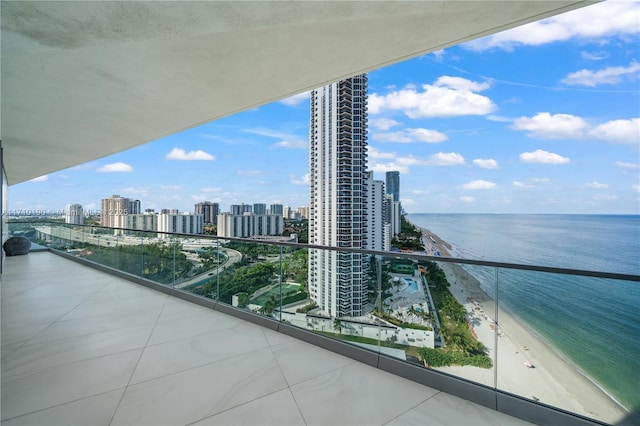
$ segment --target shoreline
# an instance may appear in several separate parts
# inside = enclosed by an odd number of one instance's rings
[[[627,409],[587,374],[582,371],[514,313],[499,306],[497,328],[494,321],[496,312],[494,299],[481,288],[479,280],[458,264],[445,262],[438,262],[450,284],[450,292],[467,311],[470,324],[480,341],[487,347],[492,358],[497,354],[493,350],[498,339],[497,364],[497,388],[515,394],[582,415],[615,424],[625,419],[630,413]],[[494,368],[487,371],[479,368],[452,366],[438,369],[470,380],[491,386],[494,384]],[[434,256],[439,251],[442,257],[451,257],[452,246],[432,232],[425,228],[414,224],[422,233],[426,254]],[[528,362],[536,368],[526,368]]]

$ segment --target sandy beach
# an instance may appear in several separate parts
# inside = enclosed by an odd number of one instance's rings
[[[480,287],[479,281],[458,264],[439,262],[440,266],[444,271],[451,286],[451,292],[467,311],[469,320],[478,338],[489,350],[489,356],[494,357],[497,338],[497,387],[502,390],[612,424],[618,423],[628,415],[625,410],[593,382],[579,371],[577,367],[565,359],[517,318],[502,309],[498,310],[498,328],[495,323],[496,311],[494,299],[485,293]],[[494,385],[494,369],[481,369],[474,366],[438,368],[442,371],[490,386]],[[427,253],[433,255],[439,251],[441,256],[449,258],[451,246],[427,229],[420,228],[423,234]],[[526,367],[528,362],[533,368]]]

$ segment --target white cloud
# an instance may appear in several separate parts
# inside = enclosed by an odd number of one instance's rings
[[[430,193],[430,191],[426,190],[412,190],[411,193],[417,195],[426,195]]]
[[[493,159],[474,159],[473,162],[475,164],[482,168],[489,169],[498,169],[499,167],[497,161]]]
[[[578,85],[592,87],[604,84],[614,85],[620,82],[625,77],[632,79],[637,79],[640,72],[640,63],[633,62],[627,67],[623,67],[619,66],[615,67],[608,67],[601,70],[595,71],[584,69],[569,74],[561,81],[568,85]]]
[[[401,165],[394,162],[387,163],[377,162],[371,162],[368,167],[368,169],[377,173],[384,173],[388,171],[398,171],[402,174],[409,174],[409,167],[405,165]]]
[[[628,120],[613,120],[599,125],[593,128],[589,132],[589,136],[598,139],[613,143],[627,144],[636,146],[640,144],[640,118],[635,118]]]
[[[466,203],[471,203],[475,201],[475,197],[471,196],[463,196],[459,197],[459,200]]]
[[[179,185],[163,185],[159,187],[163,190],[174,191],[179,191],[183,189],[183,187]]]
[[[201,188],[200,191],[206,193],[219,193],[223,190],[221,188],[217,187],[203,187],[205,188]]]
[[[515,130],[520,130],[529,131],[528,136],[546,139],[565,139],[582,138],[586,129],[589,127],[588,123],[580,117],[567,114],[556,114],[552,115],[546,112],[536,114],[534,117],[522,117],[515,119],[511,127]]]
[[[619,197],[615,195],[611,194],[602,194],[602,193],[594,196],[595,199],[597,200],[601,200],[610,201],[619,199]]]
[[[495,111],[497,107],[488,97],[474,93],[485,89],[490,86],[488,82],[481,83],[475,82],[458,77],[442,76],[433,85],[423,84],[422,91],[414,87],[408,86],[401,90],[382,95],[374,93],[369,96],[368,109],[371,114],[378,113],[383,110],[399,110],[412,119],[435,117],[450,117],[470,115],[485,115]]]
[[[463,47],[470,50],[479,51],[495,48],[503,49],[509,51],[519,45],[541,45],[558,41],[563,41],[571,39],[592,40],[637,34],[640,30],[638,23],[638,17],[640,13],[640,3],[623,1],[607,1],[542,20],[463,44]]]
[[[263,176],[268,174],[268,172],[261,170],[241,170],[236,172],[238,173],[236,174],[243,176]]]
[[[618,161],[614,164],[616,164],[616,166],[624,169],[638,169],[640,168],[640,164],[636,163],[624,162]]]
[[[290,175],[290,182],[295,185],[308,185],[309,183],[309,175],[308,173],[301,177],[299,177],[294,175]]]
[[[594,181],[590,182],[586,182],[584,186],[588,188],[595,189],[605,189],[609,188],[609,185],[607,184],[601,183]]]
[[[147,187],[126,187],[121,190],[120,193],[127,195],[144,196],[148,196],[149,194],[149,188]]]
[[[197,160],[204,160],[209,161],[216,160],[214,156],[204,151],[200,150],[196,150],[187,152],[183,149],[179,148],[173,148],[165,157],[165,159],[170,160],[190,161]]]
[[[513,186],[523,188],[534,188],[535,186],[536,185],[527,184],[520,181],[513,181],[512,184]]]
[[[549,183],[551,180],[548,178],[532,178],[531,181],[537,183]]]
[[[26,182],[43,182],[48,180],[48,175],[44,175],[31,179],[28,181]]]
[[[570,163],[570,159],[566,157],[563,157],[557,154],[538,149],[533,152],[526,152],[522,153],[519,157],[522,162],[527,163],[555,164],[563,164]]]
[[[409,207],[413,207],[419,204],[415,200],[408,198],[401,198],[401,202],[403,207],[405,208]]]
[[[286,98],[279,101],[281,103],[288,106],[296,106],[310,98],[310,92],[304,92]]]
[[[484,180],[475,180],[459,186],[459,188],[467,190],[486,190],[494,188],[496,184],[492,182]]]
[[[487,120],[497,122],[511,122],[512,120],[511,118],[503,116],[495,115],[496,114],[491,114],[486,117]]]
[[[427,158],[418,158],[412,155],[404,156],[397,156],[396,153],[387,153],[379,151],[369,145],[369,163],[368,168],[374,172],[381,173],[388,171],[398,171],[402,174],[408,174],[410,171],[410,167],[417,166],[448,166],[461,165],[465,164],[464,158],[459,153],[446,153],[440,152],[432,155]],[[391,161],[383,161],[385,160],[393,160]]]
[[[391,159],[396,158],[396,153],[392,152],[384,152],[379,150],[373,146],[372,145],[368,145],[367,150],[367,155],[369,159]]]
[[[381,117],[377,118],[373,118],[368,121],[368,124],[372,127],[381,130],[387,130],[392,127],[400,125],[401,123],[397,121],[390,118]]]
[[[308,148],[309,144],[310,143],[306,140],[295,138],[294,139],[284,140],[282,140],[274,144],[274,146],[285,148],[298,149],[304,149]]]
[[[242,130],[245,132],[259,135],[272,138],[280,139],[280,141],[276,142],[273,146],[284,148],[303,149],[308,148],[308,140],[292,134],[275,130],[264,128],[252,128]]]
[[[608,52],[604,51],[590,52],[582,51],[580,56],[584,59],[598,61],[606,59],[611,55]]]
[[[638,184],[633,184],[632,186],[632,190],[636,192],[639,192],[640,194],[640,185]]]
[[[418,142],[435,143],[440,143],[448,140],[447,135],[438,131],[422,128],[408,128],[396,132],[378,133],[372,134],[372,139],[385,142],[400,143],[414,143]]]
[[[491,86],[489,82],[484,82],[480,83],[468,80],[461,77],[441,76],[435,82],[434,86],[439,87],[446,87],[462,91],[474,92],[478,92],[483,91],[487,89]]]
[[[434,166],[446,166],[461,165],[465,164],[464,158],[461,154],[452,152],[448,153],[439,152],[430,156],[426,163],[427,165]]]
[[[121,162],[117,162],[115,163],[107,164],[95,170],[98,172],[106,173],[123,172],[132,172],[134,171],[133,167],[128,164]]]
[[[444,49],[440,49],[442,50],[439,50],[431,52],[431,53],[434,57],[434,59],[438,62],[442,62],[446,53]]]

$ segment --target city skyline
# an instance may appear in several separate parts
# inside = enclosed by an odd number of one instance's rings
[[[387,171],[399,170],[402,184],[401,201],[408,213],[593,213],[640,214],[640,113],[639,2],[609,1],[369,72],[369,167],[381,181]],[[218,202],[221,208],[242,202],[290,205],[294,208],[308,205],[308,92],[152,141],[137,148],[9,187],[9,210],[63,210],[67,203],[81,204],[86,211],[99,210],[100,199],[111,194],[142,200],[144,208],[173,208],[192,212],[195,204],[204,201]]]

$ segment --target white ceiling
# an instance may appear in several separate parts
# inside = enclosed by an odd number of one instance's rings
[[[349,76],[586,5],[592,1],[546,1],[292,2],[183,1],[171,2],[61,2],[1,1],[1,142],[9,185],[125,150],[190,127],[295,94]]]

